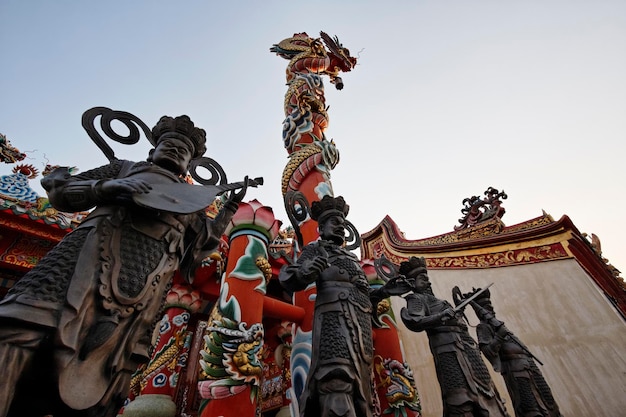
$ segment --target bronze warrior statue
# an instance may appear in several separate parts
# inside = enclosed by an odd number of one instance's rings
[[[558,406],[545,379],[537,366],[535,357],[521,341],[505,326],[503,322],[497,319],[491,301],[490,293],[487,289],[475,299],[471,304],[480,321],[477,327],[477,335],[480,348],[483,353],[491,363],[496,371],[502,374],[512,401],[516,417],[561,417]]]
[[[494,385],[475,341],[469,334],[467,325],[450,303],[434,296],[427,272],[426,263],[423,257],[411,257],[408,261],[400,263],[399,277],[390,279],[385,285],[388,293],[395,294],[410,292],[405,298],[408,305],[401,310],[401,319],[408,329],[417,332],[426,331],[434,361],[442,395],[444,417],[483,417],[508,416],[503,403]]]
[[[343,247],[345,236],[345,217],[348,212],[348,206],[342,197],[325,196],[321,201],[312,203],[311,217],[318,222],[320,240],[306,245],[295,264],[284,266],[279,275],[280,283],[290,291],[304,290],[309,284],[317,283],[317,293],[314,310],[311,366],[307,381],[299,403],[301,417],[371,417],[374,409],[371,377],[373,354],[371,315],[372,307],[369,296],[370,286],[356,256]]]
[[[130,377],[140,363],[147,361],[152,331],[175,272],[179,270],[187,277],[201,259],[216,248],[226,226],[246,192],[246,182],[240,191],[231,193],[223,208],[213,221],[201,211],[182,215],[150,208],[150,190],[157,186],[192,187],[183,180],[192,159],[202,156],[205,151],[206,134],[186,116],[174,118],[164,116],[151,131],[155,146],[146,162],[135,162],[115,159],[107,165],[73,176],[67,174],[51,175],[41,180],[52,205],[62,211],[82,211],[97,207],[74,231],[69,234],[14,286],[0,303],[0,360],[5,370],[0,388],[0,416],[34,417],[49,414],[61,416],[115,416],[127,394]],[[143,205],[134,204],[133,196],[143,195]]]

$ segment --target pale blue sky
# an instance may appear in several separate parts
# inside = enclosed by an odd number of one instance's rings
[[[19,150],[30,151],[31,163],[41,169],[46,161],[88,169],[107,162],[83,130],[80,122],[83,111],[98,105],[134,113],[152,127],[160,116],[187,114],[208,133],[208,155],[220,162],[233,182],[247,175],[265,177],[266,185],[248,195],[271,207],[286,224],[280,191],[280,177],[287,160],[281,139],[286,61],[270,53],[269,46],[301,30],[315,36],[322,30],[334,35],[360,59],[356,70],[343,76],[345,87],[340,93],[326,81],[330,120],[327,136],[334,139],[342,157],[331,178],[336,195],[343,195],[351,206],[350,219],[362,233],[372,229],[388,213],[411,240],[450,232],[461,216],[462,200],[492,186],[507,191],[505,222],[508,226],[541,215],[542,209],[557,219],[567,214],[581,231],[599,235],[605,257],[626,273],[625,215],[626,87],[626,2],[622,1],[305,1],[83,1],[4,0],[0,1],[0,95],[0,129]],[[144,159],[149,146],[145,143],[131,147],[116,147],[117,155],[129,159]],[[1,165],[0,174],[10,173],[11,166]]]

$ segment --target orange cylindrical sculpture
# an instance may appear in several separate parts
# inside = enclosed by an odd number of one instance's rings
[[[267,246],[278,234],[280,222],[274,218],[272,209],[254,200],[248,203],[241,203],[226,230],[230,244],[229,255],[218,301],[213,309],[204,338],[205,342],[200,361],[202,369],[198,389],[203,400],[200,409],[199,415],[205,417],[219,416],[228,417],[255,416],[258,405],[258,392],[263,371],[261,356],[264,341],[263,318],[263,308],[267,282],[271,275],[271,267],[267,259]]]

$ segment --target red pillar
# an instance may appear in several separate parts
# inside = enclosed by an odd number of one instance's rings
[[[264,340],[263,320],[263,307],[267,281],[271,278],[271,267],[267,259],[267,246],[276,237],[281,223],[274,218],[271,208],[263,206],[256,200],[246,203],[241,203],[237,212],[233,217],[226,231],[230,242],[228,261],[222,282],[220,295],[211,315],[204,338],[205,342],[200,361],[202,369],[198,389],[203,400],[198,414],[203,417],[221,416],[226,417],[245,417],[257,415],[258,401],[258,391],[263,371],[261,357]]]
[[[421,417],[420,399],[412,372],[404,359],[393,311],[391,307],[390,299],[384,299],[376,307],[376,316],[381,326],[374,328],[374,379],[381,409],[381,416],[406,417]],[[373,288],[383,284],[376,274],[373,262],[369,259],[361,262],[364,271]]]

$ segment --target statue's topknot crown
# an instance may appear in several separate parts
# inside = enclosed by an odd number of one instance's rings
[[[334,215],[343,217],[344,219],[347,215],[349,210],[349,206],[341,196],[335,198],[329,195],[325,195],[320,201],[313,202],[311,206],[311,218],[319,223],[321,223],[327,218]]]
[[[193,158],[197,158],[203,155],[206,151],[206,133],[202,128],[197,128],[188,116],[184,115],[173,118],[168,116],[162,117],[152,130],[152,136],[156,144],[167,138],[175,138],[184,141],[191,147]]]
[[[408,261],[401,262],[399,270],[399,273],[406,276],[412,271],[419,268],[420,269],[427,270],[426,261],[424,257],[419,257],[411,256]]]

